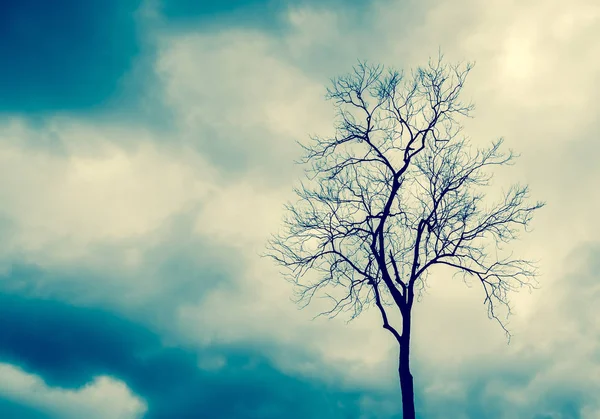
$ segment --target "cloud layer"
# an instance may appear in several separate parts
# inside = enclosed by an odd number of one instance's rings
[[[423,418],[594,418],[598,416],[600,328],[594,308],[599,297],[597,224],[599,168],[595,165],[600,61],[600,8],[591,0],[567,3],[536,1],[530,3],[466,0],[457,3],[380,1],[370,2],[289,2],[277,7],[271,2],[232,2],[229,7],[185,2],[103,2],[84,8],[67,1],[52,11],[15,4],[2,7],[0,52],[13,58],[0,72],[4,94],[0,100],[0,291],[0,417],[52,417],[153,418],[206,416],[224,418],[399,418],[394,346],[374,311],[346,325],[345,319],[313,319],[319,305],[300,311],[289,301],[291,290],[268,260],[259,257],[269,233],[278,229],[283,207],[302,172],[293,162],[300,151],[294,142],[332,132],[333,109],[323,99],[328,78],[347,72],[359,58],[407,69],[424,62],[441,48],[449,61],[470,60],[477,62],[465,92],[477,105],[475,119],[464,122],[469,136],[479,145],[501,136],[522,155],[516,166],[495,175],[499,185],[512,180],[530,183],[535,196],[549,202],[517,250],[541,261],[541,290],[514,295],[513,340],[508,346],[500,328],[486,318],[479,290],[437,275],[417,308],[413,354],[419,408]]]

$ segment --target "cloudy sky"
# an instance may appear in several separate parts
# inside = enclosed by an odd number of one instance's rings
[[[349,71],[358,58],[409,70],[443,49],[449,62],[476,61],[464,94],[476,104],[475,118],[466,122],[466,131],[474,143],[484,145],[501,135],[522,157],[497,179],[529,182],[534,197],[548,202],[534,222],[534,231],[514,247],[541,264],[540,290],[514,295],[510,346],[498,325],[487,318],[480,291],[446,277],[436,277],[416,310],[413,357],[417,404],[422,418],[600,418],[600,265],[599,180],[600,4],[595,0],[467,0],[445,1],[339,0],[87,0],[7,0],[0,5],[0,418],[132,419],[137,418],[400,418],[396,368],[397,350],[374,311],[348,324],[345,318],[312,320],[317,308],[298,310],[290,300],[291,290],[270,261],[259,257],[268,234],[277,230],[283,207],[302,171],[292,162],[300,153],[295,141],[331,131],[333,110],[323,97],[329,78]]]

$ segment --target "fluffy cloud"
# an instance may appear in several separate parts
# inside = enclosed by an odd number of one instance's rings
[[[12,365],[1,363],[0,368],[0,396],[6,399],[29,405],[47,412],[54,417],[69,419],[84,417],[92,419],[103,419],[107,418],[124,419],[132,419],[141,418],[146,410],[145,403],[133,394],[124,383],[107,377],[99,377],[77,390],[68,390],[49,386],[39,377],[33,374],[28,374],[19,368]]]

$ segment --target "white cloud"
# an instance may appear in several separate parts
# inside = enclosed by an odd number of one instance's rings
[[[48,386],[40,377],[27,373],[13,365],[2,363],[0,367],[0,394],[3,398],[35,407],[54,416],[66,419],[78,419],[83,417],[91,419],[140,419],[146,410],[145,402],[135,395],[123,382],[107,377],[98,377],[83,387],[76,390],[72,390]]]
[[[236,247],[245,253],[249,253],[252,257],[256,257],[258,253],[262,253],[264,245],[270,233],[278,228],[278,223],[283,213],[282,203],[284,198],[290,194],[288,189],[282,190],[268,187],[260,176],[246,176],[242,179],[226,184],[209,196],[199,213],[195,223],[195,229],[198,234],[222,244]]]
[[[232,30],[216,34],[189,34],[165,37],[161,43],[161,53],[156,63],[157,71],[164,83],[166,100],[176,114],[176,119],[182,140],[196,145],[219,165],[226,167],[226,171],[236,172],[250,164],[253,171],[260,170],[262,165],[268,168],[277,167],[281,176],[289,171],[288,162],[295,155],[297,150],[294,140],[302,139],[314,129],[319,128],[320,113],[327,113],[328,107],[323,104],[324,89],[296,68],[278,56],[278,42],[259,32],[251,31]]]
[[[0,154],[2,210],[4,216],[16,223],[19,232],[14,245],[29,251],[41,251],[55,256],[62,251],[61,256],[78,257],[89,244],[141,236],[159,228],[169,216],[199,202],[214,185],[214,171],[207,161],[194,154],[169,155],[169,151],[159,147],[149,134],[138,129],[82,124],[75,121],[57,121],[49,124],[48,130],[53,132],[65,149],[64,153],[27,147],[40,133],[19,122],[3,127],[0,137],[4,139]],[[71,244],[67,250],[55,246],[62,240]],[[121,144],[138,143],[129,150]]]

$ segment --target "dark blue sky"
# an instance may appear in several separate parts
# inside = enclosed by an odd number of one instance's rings
[[[43,112],[88,110],[101,107],[116,96],[123,87],[121,81],[132,68],[134,61],[142,49],[136,26],[134,13],[140,3],[135,0],[91,0],[83,2],[76,0],[60,0],[51,2],[35,0],[5,0],[0,3],[0,55],[2,62],[0,69],[0,112]]]

